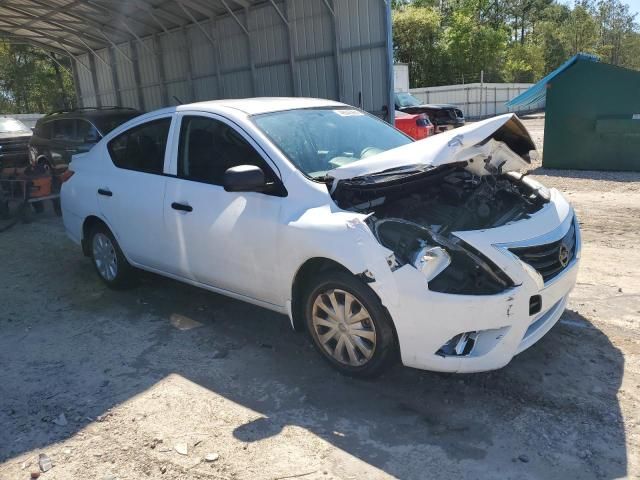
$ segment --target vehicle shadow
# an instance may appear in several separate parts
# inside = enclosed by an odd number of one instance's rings
[[[500,371],[470,375],[455,375],[424,372],[397,366],[374,382],[344,378],[325,365],[304,336],[291,331],[287,317],[153,275],[143,274],[139,287],[125,292],[108,291],[96,280],[88,260],[65,258],[67,275],[79,278],[75,284],[53,283],[55,269],[42,269],[40,281],[50,286],[50,300],[37,307],[33,319],[24,319],[9,305],[1,321],[0,360],[9,367],[0,372],[0,462],[68,438],[91,424],[98,416],[148,390],[168,375],[179,375],[221,396],[260,414],[259,418],[234,427],[233,436],[248,445],[275,436],[289,425],[301,427],[361,461],[397,478],[428,478],[456,471],[461,478],[618,478],[626,476],[627,457],[623,424],[617,394],[624,368],[624,357],[603,333],[577,312],[566,311],[562,321],[542,340]],[[182,332],[169,322],[177,316],[202,325]],[[61,410],[70,422],[62,427],[52,425]]]

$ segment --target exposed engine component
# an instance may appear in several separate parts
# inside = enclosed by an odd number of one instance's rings
[[[540,186],[517,174],[489,175],[477,176],[462,168],[455,168],[448,171],[421,173],[418,177],[395,188],[387,187],[381,190],[367,185],[346,185],[339,193],[338,203],[344,208],[349,208],[369,213],[373,211],[376,218],[381,219],[392,217],[407,219],[428,227],[432,230],[442,234],[458,230],[471,230],[495,227],[525,218],[541,208],[548,200],[539,190]]]
[[[402,175],[381,183],[368,179],[344,181],[334,197],[341,207],[370,214],[367,221],[380,243],[394,252],[398,265],[410,264],[423,273],[431,290],[445,293],[468,294],[496,294],[514,285],[512,280],[485,256],[455,236],[451,232],[500,227],[510,222],[521,220],[541,209],[549,199],[549,193],[542,185],[517,173],[511,173],[479,176],[464,168],[464,164],[456,164]]]

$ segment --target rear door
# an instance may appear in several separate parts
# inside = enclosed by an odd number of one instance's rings
[[[101,212],[108,223],[128,259],[136,264],[154,269],[166,270],[166,263],[163,206],[166,178],[163,174],[168,141],[172,120],[172,115],[163,115],[137,125],[122,133],[108,142],[106,149],[111,162],[106,175],[100,180],[97,191]]]

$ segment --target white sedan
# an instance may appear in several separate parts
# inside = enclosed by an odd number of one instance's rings
[[[539,339],[559,320],[576,279],[580,254],[580,234],[573,210],[561,194],[515,172],[529,164],[534,143],[515,115],[502,115],[416,142],[375,117],[353,107],[327,100],[295,98],[261,98],[197,103],[159,110],[137,117],[106,135],[90,152],[74,157],[61,195],[65,229],[91,259],[99,276],[111,288],[130,286],[135,269],[147,270],[286,314],[295,329],[306,330],[319,353],[337,369],[349,375],[368,376],[378,374],[398,356],[405,366],[448,372],[472,372],[500,368]]]

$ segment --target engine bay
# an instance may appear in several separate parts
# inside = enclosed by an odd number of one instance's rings
[[[393,261],[398,265],[411,264],[426,275],[431,290],[447,293],[468,294],[495,294],[513,285],[510,279],[486,257],[458,238],[451,232],[494,228],[525,219],[542,208],[549,200],[549,192],[545,187],[521,174],[512,172],[479,176],[459,165],[448,165],[388,179],[382,182],[361,179],[346,183],[333,194],[341,208],[368,214],[367,223],[380,243],[395,253]]]
[[[539,210],[549,200],[541,185],[520,174],[511,172],[503,174],[477,176],[461,167],[443,168],[407,176],[407,182],[396,182],[392,185],[360,184],[347,184],[339,191],[336,199],[341,208],[372,214],[372,221],[390,218],[402,218],[429,228],[433,232],[445,235],[454,231],[459,231],[492,228],[523,219]]]

